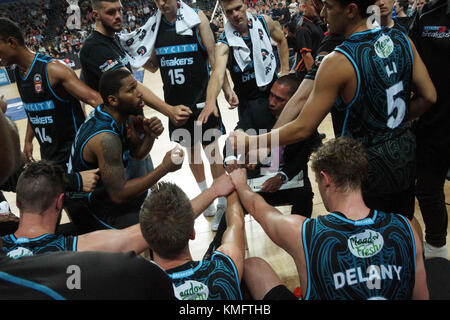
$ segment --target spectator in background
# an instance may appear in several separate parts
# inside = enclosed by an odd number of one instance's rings
[[[280,21],[279,22],[281,26],[282,27],[290,21],[291,17],[291,15],[288,7],[287,7],[285,2],[284,1],[279,4],[280,5],[281,3],[281,15],[278,21]]]

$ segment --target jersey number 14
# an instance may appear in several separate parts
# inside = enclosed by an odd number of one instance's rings
[[[46,136],[45,129],[45,127],[41,128],[36,127],[35,130],[36,133],[38,137],[42,144],[43,143],[48,142],[48,143],[52,143],[52,138],[50,136]]]

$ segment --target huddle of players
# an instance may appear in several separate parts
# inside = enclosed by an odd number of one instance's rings
[[[130,199],[133,200],[132,196],[137,194],[136,190],[143,191],[155,183],[158,179],[158,167],[153,174],[150,173],[146,175],[148,181],[134,181],[137,183],[130,183],[123,177],[124,167],[129,156],[141,159],[143,155],[148,154],[154,139],[162,132],[161,124],[157,121],[153,119],[144,119],[139,116],[139,107],[142,107],[143,101],[152,106],[159,105],[163,111],[165,106],[159,101],[155,102],[155,98],[151,96],[144,97],[145,93],[140,92],[137,89],[139,85],[128,76],[126,72],[123,72],[122,79],[128,79],[129,83],[120,83],[121,88],[114,88],[110,86],[105,86],[104,90],[100,89],[104,103],[103,107],[97,107],[94,114],[90,116],[83,126],[89,127],[92,132],[87,130],[82,134],[91,136],[98,135],[98,139],[91,139],[89,143],[83,144],[84,140],[80,140],[78,152],[71,153],[79,159],[72,158],[69,169],[75,172],[80,171],[79,168],[86,169],[92,169],[92,164],[97,160],[102,173],[102,180],[111,182],[115,178],[120,177],[119,182],[112,187],[111,184],[103,186],[101,181],[96,188],[97,192],[90,193],[85,201],[92,209],[92,205],[98,199],[105,199],[114,192],[118,196],[109,198],[114,202],[114,199],[120,199],[120,203],[114,203],[111,209],[120,204],[128,202]],[[34,116],[34,119],[39,119],[36,124],[41,125],[43,117],[57,119],[53,113],[57,109],[54,104],[54,98],[45,103],[34,101],[28,101],[23,99],[28,114],[31,120],[31,112],[41,112]],[[49,77],[49,81],[41,81],[35,76],[33,79],[34,88],[31,86],[36,92],[39,90],[52,93],[56,100],[63,102],[66,97],[62,97],[54,92],[52,88],[56,88],[58,84],[67,89],[63,81],[52,81],[52,76]],[[363,145],[367,145],[366,137],[357,135],[354,127],[356,122],[357,115],[353,115],[350,111],[350,105],[358,106],[361,102],[349,101],[353,99],[346,99],[349,95],[348,93],[340,94],[344,99],[343,103],[347,103],[346,119],[349,130],[352,136],[357,139],[362,138]],[[227,2],[223,1],[222,5],[226,14],[230,16],[230,21],[247,24],[238,17],[245,9],[245,5],[239,0]],[[48,64],[47,72],[51,64],[47,58],[36,55],[30,71],[34,68],[39,68],[43,74],[48,74],[41,69]],[[41,143],[53,141],[53,137],[47,134],[50,131],[44,131],[45,127],[35,126],[34,130],[40,139]],[[358,41],[354,41],[354,44],[350,44],[342,49],[343,54],[355,58],[353,55],[354,50],[357,50]],[[393,32],[389,35],[394,38],[396,42],[400,44],[400,48],[404,48],[408,48],[404,38],[395,32]],[[360,90],[360,86],[367,85],[371,81],[370,77],[366,78],[366,71],[362,69],[363,79],[357,78],[358,81],[357,92]],[[405,49],[405,54],[411,61],[409,64],[409,69],[401,71],[411,74],[413,55],[417,59],[416,52],[411,50],[411,46],[409,46],[411,56],[408,56],[408,51]],[[402,122],[404,114],[402,116],[399,110],[399,114],[390,116],[394,122],[393,127],[399,126]],[[175,124],[178,119],[180,124],[188,116],[182,112],[187,110],[181,107],[181,112],[173,117]],[[96,220],[105,226],[111,221],[104,221],[105,216],[99,216],[96,211],[91,221]],[[328,11],[328,18],[332,18],[333,9],[332,5],[338,3],[331,1],[324,3]],[[177,169],[177,166],[165,166],[159,175]],[[285,138],[286,136],[280,135],[280,142],[287,141],[291,144],[292,139],[299,139],[292,135],[288,136],[291,140]],[[428,95],[432,94],[434,90],[430,84],[425,82],[424,92],[428,89]],[[302,114],[297,120],[308,117],[304,114],[311,109],[307,103]],[[406,88],[404,97],[396,97],[395,99],[405,100],[409,89],[409,84],[405,84]],[[317,87],[313,90],[312,95],[317,94],[317,97],[321,97],[319,89],[321,88],[317,83]],[[118,152],[110,152],[111,147],[115,148],[121,144],[123,149]],[[129,95],[126,91],[119,99],[113,96],[118,92],[122,94],[121,90],[129,90]],[[123,115],[128,115],[131,114],[135,116],[131,122],[127,124],[128,119],[123,117]],[[355,62],[349,58],[355,67],[364,64],[359,61]],[[235,102],[232,93],[228,93],[229,101]],[[23,80],[27,80],[27,76],[20,75],[17,69],[17,74]],[[210,114],[215,113],[211,105],[208,105]],[[434,100],[425,94],[426,102]],[[133,219],[129,220],[125,219],[125,224],[131,224]],[[395,103],[394,108],[401,109],[401,105]],[[114,22],[114,18],[112,18],[112,25],[116,24],[118,27],[118,21]],[[320,70],[316,81],[323,85],[318,79],[320,78]],[[312,126],[320,124],[321,119],[317,119],[318,123],[312,124]],[[77,135],[74,145],[77,149]],[[417,116],[421,113],[417,111],[413,116]],[[238,18],[232,20],[234,13]],[[173,115],[166,109],[166,114]],[[111,179],[106,178],[110,173]],[[285,62],[282,61],[282,70]],[[369,169],[371,160],[369,156]],[[77,126],[76,121],[74,121],[75,125],[75,129]],[[214,71],[220,68],[216,66]],[[417,81],[413,75],[413,81]],[[319,116],[324,117],[326,113]],[[109,79],[104,79],[105,83]],[[300,134],[298,138],[303,138]],[[83,222],[78,225],[83,226]],[[402,297],[412,297],[407,295]],[[228,5],[229,11],[226,10]],[[232,56],[230,51],[229,57]],[[149,102],[145,101],[146,97]],[[42,112],[50,112],[45,114]],[[120,10],[117,10],[120,15]],[[25,98],[28,95],[24,94]],[[419,258],[418,262],[422,261]],[[420,282],[421,286],[424,283]],[[235,89],[237,85],[235,82]],[[108,91],[111,90],[110,95]],[[356,94],[354,100],[357,98]],[[270,25],[268,22],[270,31]],[[365,35],[369,33],[365,32]]]

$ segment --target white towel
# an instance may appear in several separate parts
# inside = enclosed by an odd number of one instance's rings
[[[245,43],[240,33],[233,28],[231,24],[228,21],[225,26],[225,35],[230,46],[233,47],[234,56],[242,72],[248,64],[253,60],[256,80],[258,87],[263,87],[270,83],[273,79],[274,73],[276,70],[276,62],[269,36],[264,30],[264,27],[259,19],[248,12],[246,12],[248,21],[249,31],[249,35],[252,41],[253,57],[250,57],[250,50]]]
[[[161,20],[162,15],[159,9],[156,14],[150,17],[143,26],[130,33],[124,34],[125,33],[118,34],[122,46],[125,50],[132,69],[135,71],[144,65],[150,57],[153,51]],[[196,26],[201,22],[197,12],[181,1],[178,1],[177,19],[175,24],[177,34],[184,35],[193,35],[192,28]]]

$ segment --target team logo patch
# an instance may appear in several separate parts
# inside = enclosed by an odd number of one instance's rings
[[[386,58],[392,53],[394,49],[394,45],[391,38],[383,34],[380,38],[376,41],[374,46],[376,54],[381,58]]]
[[[134,38],[131,38],[126,41],[126,46],[130,47],[134,42]]]
[[[34,82],[35,92],[39,94],[39,93],[43,92],[42,81],[42,76],[39,74],[35,74],[34,78]]]
[[[251,29],[253,28],[253,21],[251,17],[248,21],[248,28]]]
[[[32,251],[26,248],[22,247],[18,247],[18,248],[13,250],[8,253],[7,254],[7,255],[9,258],[16,259],[27,256],[32,256],[34,255]]]
[[[142,29],[142,31],[140,35],[139,36],[139,40],[142,41],[145,37],[147,33],[148,32],[144,29]]]
[[[148,50],[144,47],[146,46],[142,46],[137,50],[137,54],[140,54],[138,55],[143,56],[147,51]]]
[[[193,280],[189,280],[185,282],[180,286],[176,287],[175,293],[176,297],[180,300],[207,300],[209,294],[209,290],[207,286],[203,283]]]
[[[375,255],[382,250],[384,244],[384,240],[381,234],[375,231],[366,229],[364,232],[351,236],[348,240],[348,247],[352,254],[357,257],[362,258],[367,258]]]
[[[258,33],[261,41],[262,40],[263,40],[264,35],[263,30],[259,29],[258,28]]]
[[[233,34],[238,37],[242,37],[241,33],[237,31],[233,31]]]
[[[269,52],[265,49],[261,49],[261,53],[263,58],[263,61],[265,61],[269,54]]]

